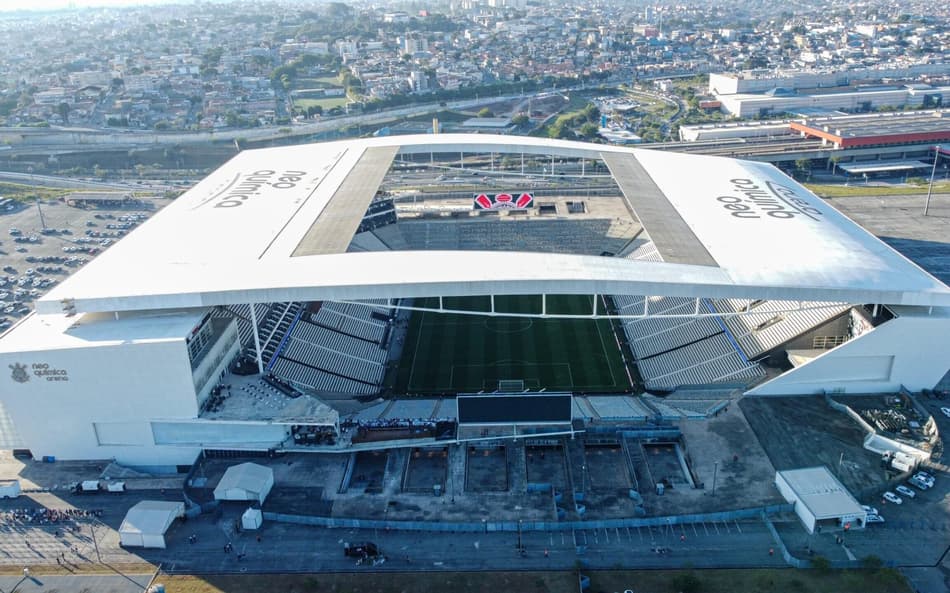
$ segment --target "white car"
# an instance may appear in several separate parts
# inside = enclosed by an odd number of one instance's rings
[[[877,514],[868,514],[866,518],[866,524],[877,523],[884,523],[885,519],[881,516]]]
[[[914,475],[912,479],[924,484],[926,488],[932,488],[935,482],[934,478],[928,474],[924,472],[919,472]]]
[[[873,507],[866,505],[862,505],[862,509],[870,516],[871,515],[879,515],[879,513],[877,509]]]
[[[898,493],[908,498],[915,498],[916,494],[912,489],[902,484],[896,486],[895,489]]]
[[[901,498],[892,492],[886,491],[883,495],[883,499],[894,504],[898,504],[899,506],[903,502]]]
[[[950,418],[950,407],[940,407],[941,411],[946,417]]]

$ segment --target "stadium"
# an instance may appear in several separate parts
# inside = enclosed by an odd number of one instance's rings
[[[583,432],[591,423],[710,414],[729,392],[751,396],[884,393],[932,388],[947,371],[945,351],[950,333],[950,289],[770,165],[730,159],[535,138],[486,135],[422,135],[351,140],[244,151],[42,298],[34,312],[0,336],[3,408],[34,458],[109,459],[140,467],[189,466],[202,451],[339,451]]]

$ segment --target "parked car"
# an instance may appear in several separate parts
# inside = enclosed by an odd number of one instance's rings
[[[371,558],[381,555],[378,546],[372,542],[362,542],[364,543],[345,544],[344,549],[344,553],[346,557],[367,558]]]
[[[950,418],[950,407],[941,407],[940,409],[943,414],[947,417]]]
[[[901,485],[897,485],[895,489],[897,493],[912,499],[915,498],[916,494],[914,490],[902,484]]]
[[[883,495],[883,499],[894,504],[898,504],[899,506],[903,502],[901,498],[894,493],[889,491],[885,491]]]
[[[877,514],[868,514],[866,518],[866,524],[879,523],[884,523],[885,519],[881,516]]]
[[[862,505],[862,509],[869,515],[879,515],[879,513],[877,509],[873,507],[866,505]]]

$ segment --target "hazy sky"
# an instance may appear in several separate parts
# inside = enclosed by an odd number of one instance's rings
[[[0,0],[0,11],[9,11],[23,9],[43,10],[67,8],[68,7],[81,7],[94,6],[98,7],[107,6],[122,6],[156,4],[175,2],[183,2],[187,0]]]

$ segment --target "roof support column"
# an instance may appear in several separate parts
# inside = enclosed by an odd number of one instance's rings
[[[256,303],[251,303],[250,306],[252,327],[255,346],[256,357],[259,373],[263,374],[264,370],[262,359],[262,355],[259,335],[258,324],[255,307]]]
[[[495,312],[495,295],[491,293],[490,298],[490,311],[493,315]]]
[[[522,150],[521,155],[521,175],[523,176],[525,173],[525,164],[524,153]]]
[[[593,295],[592,304],[592,312],[591,316],[596,318],[597,314],[597,300],[598,296],[596,293]]]
[[[643,315],[644,317],[648,316],[649,312],[649,296],[645,295],[644,294],[644,298]]]
[[[546,294],[542,294],[542,316],[546,316]]]
[[[700,311],[701,298],[696,298],[695,303],[694,314],[698,316]]]

